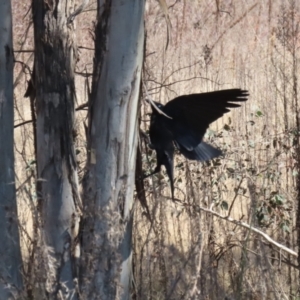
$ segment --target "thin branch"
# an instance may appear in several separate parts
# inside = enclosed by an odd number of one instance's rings
[[[79,72],[75,72],[75,74],[83,77],[90,77],[94,74],[92,73],[87,73]]]
[[[75,108],[75,112],[76,111],[82,110],[88,107],[88,102],[86,102],[82,104]],[[24,125],[30,123],[32,123],[32,120],[29,120],[22,122],[16,125],[14,125],[14,128],[16,128]]]
[[[32,53],[35,51],[33,50],[14,50],[14,53]]]
[[[67,25],[73,22],[76,16],[80,14],[87,6],[89,2],[89,0],[83,0],[80,6],[69,16],[67,21]]]
[[[151,90],[152,90],[164,87],[165,88],[166,88],[173,85],[181,82],[185,82],[197,79],[202,79],[215,84],[218,85],[222,85],[217,82],[208,78],[200,76],[194,76],[186,79],[176,80],[172,82],[168,83],[162,83],[159,82],[154,79],[147,79],[147,82],[152,82],[161,86],[150,89]],[[163,81],[165,82],[165,80]]]
[[[156,106],[156,105],[150,97],[146,86],[143,80],[143,84],[147,97],[146,102],[150,102],[152,106],[156,109],[158,113],[163,115],[170,119],[172,119],[171,117],[166,114]]]
[[[258,3],[257,2],[253,5],[242,15],[234,22],[227,28],[224,30],[212,46],[211,49],[213,49],[216,45],[223,37],[228,31],[240,22],[258,5]]]
[[[16,128],[24,125],[30,123],[32,123],[32,120],[29,120],[25,121],[16,125],[14,125],[14,128]]]
[[[236,190],[236,192],[232,202],[228,211],[228,215],[229,217],[233,208],[233,206],[235,202],[235,199],[236,201],[238,195],[240,194],[238,193],[242,183],[244,179],[244,177],[242,177],[240,181]]]
[[[280,249],[298,258],[298,254],[294,251],[279,243],[273,240],[270,236],[258,229],[244,222],[240,221],[238,221],[228,216],[223,216],[220,214],[216,212],[211,209],[205,208],[200,206],[194,205],[197,208],[201,210],[211,214],[222,219],[243,227],[248,229],[253,232],[261,236],[269,242]]]
[[[88,102],[86,102],[82,104],[77,107],[76,107],[75,111],[83,110],[83,109],[88,107]]]
[[[83,49],[88,50],[95,51],[95,48],[86,47],[82,46],[78,46],[79,49]]]
[[[19,73],[16,77],[15,81],[14,82],[14,89],[18,85],[20,81],[22,76],[25,74],[31,74],[31,68],[29,66],[29,62],[30,64],[34,57],[33,53],[32,52],[29,58],[28,58],[26,62],[16,60],[13,62],[18,63],[20,63],[22,67],[21,71]],[[28,73],[25,71],[26,69],[28,72]]]

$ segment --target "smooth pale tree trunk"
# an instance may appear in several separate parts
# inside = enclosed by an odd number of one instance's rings
[[[37,121],[37,155],[38,177],[38,193],[42,224],[42,237],[43,243],[42,247],[45,254],[45,278],[38,278],[46,281],[46,288],[51,299],[76,299],[74,279],[76,278],[76,266],[74,252],[76,247],[75,240],[78,231],[80,212],[80,199],[78,191],[77,168],[73,142],[74,103],[75,95],[74,77],[75,53],[73,24],[67,25],[67,19],[74,9],[74,1],[68,0],[49,1],[45,0],[33,0],[34,41],[35,45],[35,78]]]
[[[143,59],[144,33],[143,15],[144,11],[144,0],[111,0],[98,2],[98,22],[96,29],[94,77],[89,111],[88,162],[84,182],[84,204],[86,208],[83,231],[82,283],[82,293],[84,299],[128,299],[130,290],[131,268],[131,254],[132,212],[137,141],[138,100]]]
[[[15,191],[14,172],[13,126],[14,122],[13,103],[13,57],[12,34],[12,24],[11,5],[10,0],[1,0],[0,3],[0,300],[17,299],[18,291],[22,289],[21,270],[21,258],[19,234],[18,229],[17,208]]]

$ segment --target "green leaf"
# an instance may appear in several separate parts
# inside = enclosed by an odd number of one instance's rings
[[[285,200],[282,195],[278,194],[276,195],[275,195],[274,199],[277,205],[283,205],[285,201]]]
[[[265,115],[259,110],[257,110],[255,114],[256,117],[261,117]]]
[[[29,166],[30,165],[36,164],[37,161],[35,160],[30,160],[29,162]]]
[[[225,210],[228,210],[228,203],[226,201],[222,201],[221,204],[221,208]]]
[[[224,130],[229,131],[230,131],[231,128],[230,127],[228,124],[225,124],[223,128]]]
[[[286,232],[290,232],[290,229],[286,222],[285,222],[280,225],[282,226],[280,226],[282,230]]]

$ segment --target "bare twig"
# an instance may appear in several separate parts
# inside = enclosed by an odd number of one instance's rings
[[[14,50],[14,53],[32,53],[35,51],[33,50],[29,50],[31,49],[27,50]]]
[[[14,125],[14,129],[15,128],[25,125],[25,124],[32,123],[32,120],[29,120],[22,122],[16,125]]]
[[[211,209],[202,207],[200,206],[195,206],[199,209],[222,219],[228,221],[232,223],[248,229],[253,232],[261,236],[269,242],[278,248],[298,258],[298,254],[294,251],[279,243],[273,240],[270,236],[258,229],[244,222],[236,220],[228,216],[223,216],[220,214],[216,212]]]
[[[95,48],[86,47],[82,46],[78,46],[79,49],[83,49],[88,50],[95,51]]]
[[[215,47],[216,45],[223,37],[228,31],[240,22],[258,5],[258,3],[257,2],[256,3],[251,6],[251,7],[247,9],[245,13],[242,15],[227,28],[224,30],[212,46],[211,49]]]
[[[240,181],[236,190],[236,192],[232,202],[228,211],[228,215],[229,217],[233,208],[233,206],[235,202],[235,199],[236,201],[238,194],[239,196],[238,192],[244,179],[244,177],[242,177]]]
[[[89,0],[83,0],[81,5],[68,17],[67,24],[69,24],[73,22],[76,16],[80,14],[87,6],[89,2]]]
[[[172,119],[171,117],[166,114],[161,110],[160,110],[154,102],[150,97],[148,91],[144,82],[143,80],[143,83],[144,87],[147,97],[146,103],[147,101],[151,103],[152,106],[156,109],[158,113],[163,115],[170,119]]]
[[[88,102],[86,102],[82,104],[77,107],[76,108],[75,110],[77,111],[82,110],[86,108],[88,108]]]

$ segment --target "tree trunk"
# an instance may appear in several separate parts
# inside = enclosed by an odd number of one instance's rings
[[[67,18],[74,10],[74,1],[68,0],[49,1],[45,0],[33,0],[33,10],[35,53],[35,79],[37,114],[37,154],[38,176],[38,191],[42,225],[43,248],[46,269],[45,278],[41,279],[46,281],[47,289],[51,298],[57,299],[59,293],[63,299],[75,299],[74,293],[75,289],[74,282],[76,275],[76,265],[74,260],[75,240],[77,235],[80,213],[80,200],[78,189],[77,168],[73,142],[74,100],[75,95],[74,76],[75,58],[74,33],[72,24],[67,25]]]
[[[14,150],[13,145],[14,141],[13,126],[14,118],[13,107],[13,58],[12,35],[12,26],[11,5],[10,0],[2,0],[0,3],[0,94],[0,226],[1,230],[0,235],[0,300],[17,299],[19,291],[22,287],[21,272],[21,263],[20,240],[19,240],[17,208],[15,191],[14,164]]]
[[[95,45],[96,49],[92,92],[89,109],[88,160],[84,183],[85,216],[83,232],[82,285],[83,299],[128,299],[131,275],[131,244],[132,222],[133,218],[132,211],[137,140],[138,100],[143,56],[144,34],[143,20],[144,0],[109,0],[105,1],[98,0],[98,19]]]

